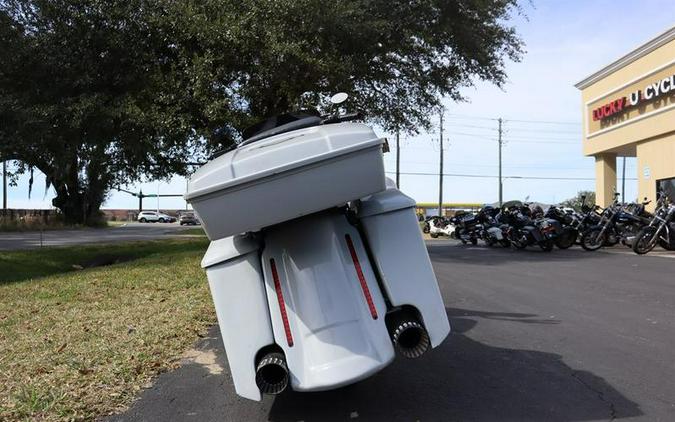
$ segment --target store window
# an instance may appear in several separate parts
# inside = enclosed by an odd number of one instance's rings
[[[675,203],[675,178],[671,178],[667,179],[657,180],[657,193],[664,192],[669,198],[672,203]]]

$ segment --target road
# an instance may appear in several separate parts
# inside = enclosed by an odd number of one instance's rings
[[[42,232],[37,231],[17,232],[0,232],[0,251],[33,249],[43,246],[69,246],[82,244],[107,243],[141,240],[153,240],[172,236],[184,228],[176,223],[169,224],[151,223],[129,223],[123,226],[100,229],[94,229],[86,228],[70,230],[50,230]]]
[[[610,420],[675,421],[675,260],[660,257],[608,252],[588,253],[578,249],[550,253],[461,246],[449,241],[430,242],[429,249],[454,332],[441,346],[415,361],[399,358],[382,372],[360,383],[333,391],[305,394],[290,391],[255,402],[240,398],[234,393],[217,327],[191,351],[180,369],[161,375],[128,412],[109,419],[113,421],[342,421],[346,420],[381,421],[583,421]]]

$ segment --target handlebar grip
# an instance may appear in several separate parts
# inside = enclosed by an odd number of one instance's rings
[[[345,122],[349,121],[362,119],[363,117],[362,113],[358,112],[354,112],[356,113],[350,113],[339,116],[335,116],[327,118],[322,121],[323,124],[327,124]]]

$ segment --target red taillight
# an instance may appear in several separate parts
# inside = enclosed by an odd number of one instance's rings
[[[270,259],[270,263],[274,284],[279,306],[282,319],[287,340],[288,346],[292,347],[294,343],[287,314],[286,312],[285,303],[282,290],[277,271],[274,259]]]
[[[377,311],[374,304],[366,281],[361,268],[360,263],[353,244],[351,237],[347,233],[345,237],[348,248],[356,271],[361,287],[370,311],[371,315],[373,319],[378,319]]]

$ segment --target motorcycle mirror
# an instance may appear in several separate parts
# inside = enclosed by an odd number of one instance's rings
[[[335,94],[330,98],[330,102],[333,104],[340,104],[347,100],[348,96],[348,94],[344,92],[340,92]]]

